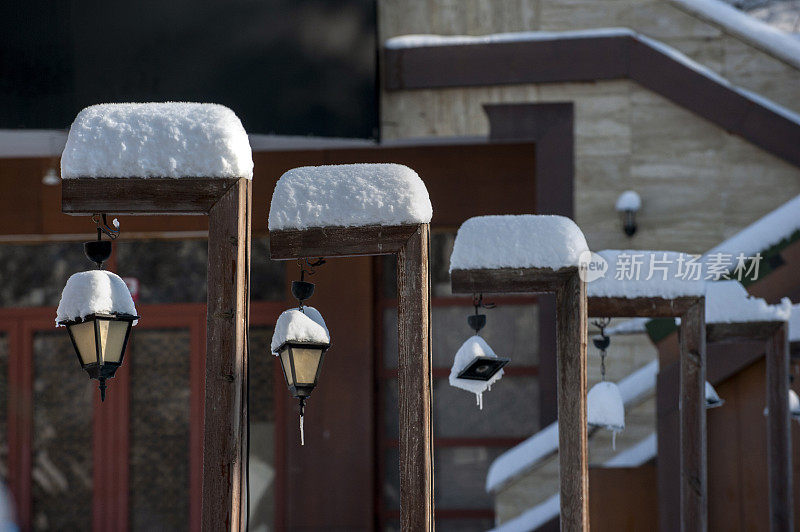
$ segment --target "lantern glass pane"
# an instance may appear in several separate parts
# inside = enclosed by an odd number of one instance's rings
[[[309,385],[314,384],[322,352],[322,349],[311,347],[292,347],[291,349],[293,354],[296,380],[298,385]]]
[[[97,353],[95,339],[94,321],[86,321],[84,322],[68,326],[75,342],[81,362],[85,365],[97,362]]]
[[[280,353],[280,357],[284,373],[285,378],[288,386],[294,386],[294,380],[292,375],[291,364],[291,347],[285,347]]]
[[[129,326],[131,322],[114,320],[97,319],[98,333],[100,340],[102,362],[120,363],[122,357],[126,334]]]

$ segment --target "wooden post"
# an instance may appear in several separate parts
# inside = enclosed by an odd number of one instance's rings
[[[251,180],[240,179],[212,208],[209,214],[208,266],[207,345],[205,388],[202,512],[203,530],[239,531],[241,527],[242,448],[247,417],[244,395],[244,378],[247,366],[246,336],[249,302]]]
[[[681,530],[705,531],[707,527],[707,445],[705,400],[704,393],[706,377],[706,352],[705,299],[700,297],[697,302],[689,307],[681,317],[681,325],[679,330],[680,346],[680,395],[679,399],[681,424],[680,428],[681,496]]]
[[[588,308],[585,282],[575,272],[556,290],[558,388],[557,395],[559,431],[560,492],[561,504],[561,529],[565,531],[580,531],[589,529],[588,500],[588,460],[586,395],[587,391],[587,377],[586,360]]]
[[[399,252],[397,262],[399,353],[399,454],[401,510],[401,529],[409,531],[424,530],[433,530],[434,495],[431,403],[432,399],[429,296],[430,284],[428,259],[429,253],[429,224],[422,224]]]
[[[768,410],[767,427],[768,471],[769,493],[770,529],[775,532],[793,530],[792,458],[791,453],[791,438],[790,415],[788,407],[788,383],[789,357],[787,327],[784,322],[767,340],[766,349],[766,365],[767,369],[766,388]]]

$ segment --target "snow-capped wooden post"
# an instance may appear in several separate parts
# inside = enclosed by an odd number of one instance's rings
[[[190,483],[202,484],[202,501],[190,500],[191,529],[240,531],[241,525],[242,445],[247,416],[243,382],[247,366],[246,337],[249,297],[252,156],[247,135],[236,114],[220,105],[170,103],[166,104],[112,104],[93,106],[83,110],[72,125],[62,159],[62,212],[74,215],[89,215],[96,213],[164,215],[209,215],[207,295],[207,340],[205,370],[204,435],[192,434],[192,439],[203,437],[203,471],[190,471]]]
[[[583,234],[574,222],[565,217],[527,215],[523,216],[488,216],[469,219],[459,229],[451,258],[450,274],[453,293],[475,294],[486,293],[555,292],[557,304],[557,348],[561,529],[569,531],[588,530],[588,460],[586,394],[587,303],[586,284],[580,276],[580,256],[588,250]]]
[[[701,277],[682,276],[679,270],[688,257],[680,253],[660,251],[631,251],[605,250],[588,258],[587,265],[589,315],[597,317],[681,317],[680,340],[680,514],[681,531],[707,530],[707,446],[705,404],[706,356],[705,303],[705,284]]]
[[[269,216],[270,253],[273,260],[325,257],[397,254],[397,267],[399,350],[399,453],[401,510],[401,529],[408,531],[432,530],[434,509],[432,431],[432,391],[430,335],[429,225],[433,211],[425,185],[413,170],[397,164],[356,164],[297,168],[283,175],[277,183],[272,199]],[[336,330],[331,330],[330,356],[335,356]]]
[[[788,396],[789,390],[789,372],[788,321],[791,313],[791,303],[787,297],[778,305],[767,305],[763,299],[750,297],[742,285],[736,281],[721,281],[708,284],[706,309],[708,342],[746,340],[759,340],[765,342],[766,373],[767,435],[767,448],[770,527],[772,531],[794,530],[791,437],[790,417]]]

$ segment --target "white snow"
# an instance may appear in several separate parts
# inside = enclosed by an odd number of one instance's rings
[[[639,441],[638,443],[621,452],[603,463],[603,467],[637,467],[642,465],[656,456],[657,450],[657,435],[654,433]]]
[[[638,334],[647,332],[646,325],[650,320],[650,318],[633,318],[621,322],[613,326],[607,328],[605,332],[609,336],[619,335]]]
[[[252,154],[247,135],[238,117],[227,107],[215,104],[169,102],[165,103],[133,103],[93,105],[82,110],[77,116],[71,127],[61,161],[63,179],[85,177],[165,177],[252,178],[253,172]]]
[[[800,69],[800,42],[791,36],[719,0],[669,0],[688,12],[707,20],[717,23],[725,29],[734,34],[751,42],[760,48]]]
[[[416,34],[399,36],[388,39],[385,43],[386,49],[396,49],[443,46],[516,42],[542,41],[568,39],[629,36],[638,35],[628,28],[602,28],[596,29],[565,31],[537,31],[513,32],[472,36],[460,35],[448,36],[429,34]]]
[[[306,229],[312,227],[349,227],[375,225],[409,225],[431,222],[432,208],[427,189],[415,171],[401,164],[347,164],[296,168],[284,173],[276,185],[272,198],[269,215],[269,230]]]
[[[284,311],[279,317],[275,326],[271,343],[271,351],[277,356],[277,350],[287,341],[302,343],[330,344],[330,334],[321,315],[314,307],[304,306],[302,310],[295,308]]]
[[[449,381],[450,385],[473,393],[477,396],[478,403],[482,410],[482,394],[503,376],[503,370],[501,369],[487,381],[483,381],[458,378],[458,374],[469,365],[472,360],[477,357],[498,357],[495,353],[482,337],[475,335],[468,338],[456,353],[449,377]]]
[[[489,532],[529,532],[537,529],[558,516],[560,512],[560,494],[555,494],[538,505],[524,512],[518,516],[490,530]]]
[[[725,401],[720,398],[720,397],[710,382],[706,381],[705,384],[705,394],[706,408],[714,408],[719,407],[723,405]]]
[[[645,298],[652,297],[671,299],[678,297],[701,296],[705,294],[705,283],[702,278],[695,280],[691,275],[685,280],[686,266],[689,256],[679,252],[639,250],[604,250],[597,253],[609,264],[605,276],[587,283],[587,292],[589,297]]]
[[[617,200],[615,206],[615,210],[619,212],[624,211],[638,211],[641,207],[641,199],[638,193],[632,190],[627,190],[620,195]]]
[[[764,299],[750,296],[746,290],[738,281],[732,280],[708,282],[705,307],[705,315],[706,323],[733,323],[779,321],[787,321],[791,314],[792,307],[789,298],[784,298],[779,305],[768,305]]]
[[[790,342],[800,341],[800,304],[792,305],[792,310],[790,315],[788,336]]]
[[[720,253],[732,255],[734,263],[737,256],[742,253],[746,256],[754,256],[758,252],[762,251],[790,236],[800,229],[800,194],[786,203],[762,217],[735,235],[716,246],[707,252],[704,256]]]
[[[118,314],[136,316],[136,310],[130,292],[122,279],[115,274],[106,270],[91,270],[73,274],[68,280],[63,290],[57,310],[56,324],[59,325],[63,322],[78,320],[92,314]]]
[[[450,271],[462,269],[533,268],[547,268],[555,270],[566,267],[578,266],[581,254],[589,250],[583,234],[576,224],[568,218],[554,215],[503,215],[474,217],[469,219],[462,224],[457,233],[451,258]]]
[[[558,422],[554,422],[516,446],[507,451],[494,460],[489,469],[486,482],[486,491],[490,493],[494,492],[507,482],[537,463],[544,458],[556,452],[558,448]],[[632,404],[654,389],[658,370],[658,360],[653,360],[619,381],[618,386],[624,405]]]
[[[796,420],[800,421],[800,398],[795,391],[790,389],[788,395],[789,407],[790,415]]]
[[[623,400],[619,389],[617,385],[611,382],[605,381],[601,381],[594,385],[587,394],[587,417],[589,425],[594,426],[601,427],[611,431],[616,432],[624,430],[625,425]]]

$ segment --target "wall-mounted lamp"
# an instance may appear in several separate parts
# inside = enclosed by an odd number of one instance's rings
[[[641,199],[638,193],[632,190],[629,190],[622,193],[618,198],[616,202],[615,209],[622,216],[623,230],[626,235],[630,237],[634,235],[637,229],[636,214],[641,207]]]

